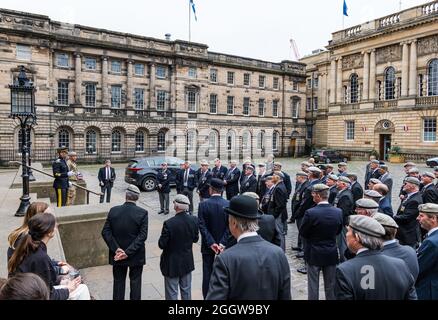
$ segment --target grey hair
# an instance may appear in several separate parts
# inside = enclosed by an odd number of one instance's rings
[[[189,210],[189,205],[177,202],[174,202],[174,204],[176,208],[177,209],[181,209],[179,210],[185,211]]]
[[[374,209],[365,209],[366,212],[368,216],[373,217],[374,217],[374,215],[378,212],[378,208]]]
[[[229,217],[230,217],[235,220],[238,228],[241,232],[256,232],[259,230],[258,221],[258,220],[251,219],[247,219],[234,216],[230,215]]]
[[[329,190],[325,190],[321,191],[315,192],[320,195],[321,198],[325,200],[329,198]]]
[[[130,201],[134,201],[134,202],[138,201],[139,197],[139,194],[135,193],[131,191],[127,190],[126,193],[126,200]]]
[[[353,235],[358,235],[361,245],[370,250],[380,250],[383,246],[383,239],[378,237],[371,236],[355,230],[353,228],[353,231],[352,229]]]

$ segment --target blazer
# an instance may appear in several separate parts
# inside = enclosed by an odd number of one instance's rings
[[[264,195],[265,195],[267,189],[265,181],[268,176],[266,173],[263,175],[258,175],[257,178],[257,185],[256,192],[261,200]]]
[[[113,187],[113,184],[116,178],[116,176],[114,168],[110,167],[110,178],[108,181],[106,178],[106,167],[104,167],[99,169],[98,176],[99,183],[103,183],[105,184],[109,183],[110,187]]]
[[[394,215],[392,207],[390,200],[390,199],[387,194],[385,197],[381,198],[381,199],[379,202],[379,212],[386,214],[392,217]]]
[[[336,269],[335,292],[337,300],[416,300],[417,297],[415,292],[414,281],[410,271],[402,260],[384,255],[381,251],[373,251],[370,250],[359,253],[356,257],[341,264]],[[371,286],[374,285],[373,291],[368,287],[363,288],[363,283],[367,283]],[[369,277],[369,281],[364,281],[367,276]],[[365,265],[369,269],[364,269]]]
[[[290,175],[283,171],[280,171],[283,173],[284,177],[283,181],[285,185],[287,192],[288,198],[289,198],[292,191],[292,187]]]
[[[302,218],[307,210],[315,206],[312,195],[311,196],[312,189],[314,185],[320,183],[320,180],[315,180],[311,181],[308,181],[308,184],[303,192],[301,202],[299,206],[298,207],[296,215],[296,219]]]
[[[248,179],[247,176],[241,176],[240,183],[240,194],[242,194],[246,192],[256,192],[257,186],[257,180],[255,176],[254,175],[250,175]]]
[[[300,184],[298,184],[292,197],[291,206],[292,217],[295,219],[297,218],[296,215],[297,215],[299,206],[300,206],[303,195],[309,183],[309,181],[307,180]]]
[[[199,192],[199,196],[204,199],[206,199],[210,197],[209,190],[209,185],[212,178],[212,173],[208,169],[204,176],[200,170],[198,173],[197,179],[198,183],[197,190]]]
[[[191,272],[195,269],[192,248],[194,243],[198,242],[199,238],[198,218],[182,212],[175,215],[175,216],[164,222],[160,238],[159,237],[158,244],[159,248],[163,250],[160,259],[160,269],[163,275],[163,276],[173,278],[183,276]]]
[[[227,183],[225,187],[227,195],[237,195],[239,192],[239,181],[241,173],[239,169],[236,166],[232,172],[231,169],[228,169],[224,181],[228,182]]]
[[[382,252],[386,255],[391,257],[398,258],[404,261],[416,282],[419,272],[419,266],[416,252],[411,246],[406,246],[400,245],[397,240],[396,242],[391,243],[383,246]]]
[[[144,265],[146,261],[145,252],[145,243],[148,233],[148,212],[144,209],[131,202],[126,202],[125,204],[111,208],[108,215],[102,231],[102,236],[104,240],[109,248],[109,263],[115,266],[140,266]],[[119,261],[114,261],[115,251],[119,248],[123,249],[129,258]]]
[[[67,164],[65,160],[61,158],[57,158],[52,164],[52,168],[53,176],[55,177],[54,181],[53,186],[56,189],[68,189],[69,187],[68,172],[69,172]]]
[[[338,193],[338,190],[335,184],[334,186],[330,187],[329,192],[329,197],[328,202],[333,205],[335,200]]]
[[[274,216],[274,218],[277,218],[281,216],[282,220],[283,221],[287,220],[287,204],[288,198],[286,189],[283,183],[279,183],[273,188],[272,192],[268,206],[267,213]]]
[[[365,183],[366,188],[368,189],[368,184],[369,182],[372,178],[379,179],[381,175],[380,174],[378,168],[371,171],[372,170],[370,167],[369,169],[366,176]]]
[[[196,188],[197,184],[196,177],[196,171],[191,168],[189,168],[189,170],[187,182],[187,188],[191,191],[192,191]],[[184,181],[186,172],[184,169],[180,177],[178,178],[180,179],[179,183],[183,191],[185,187],[186,188],[184,185]]]
[[[334,206],[341,209],[343,213],[343,217],[344,225],[348,225],[348,218],[349,216],[354,214],[354,207],[353,196],[350,190],[349,189],[345,189],[345,190],[340,191],[339,190],[334,202]]]
[[[307,210],[303,218],[299,231],[300,235],[306,239],[306,244],[304,247],[304,254],[306,262],[310,265],[318,266],[322,267],[334,265],[338,264],[338,253],[336,241],[336,236],[342,231],[343,225],[343,219],[342,210],[329,204],[321,204]]]
[[[418,222],[416,220],[419,214],[418,206],[423,203],[421,194],[422,193],[418,192],[403,201],[398,209],[397,214],[393,217],[399,227],[396,237],[400,242],[400,244],[405,245],[415,246],[420,240],[420,231]]]
[[[254,236],[241,239],[235,246],[226,250],[215,259],[211,276],[209,289],[206,300],[291,300],[290,273],[290,268],[286,257],[281,248],[270,243],[264,240],[259,236]]]
[[[435,231],[423,241],[418,251],[419,274],[418,276],[416,285],[418,297],[421,300],[438,300],[438,231]]]
[[[213,196],[205,201],[199,203],[198,210],[199,227],[202,238],[201,251],[204,254],[214,254],[210,247],[213,243],[219,244],[223,244],[224,246],[228,246],[228,241],[230,234],[228,227],[228,216],[223,207],[228,207],[229,202],[220,196]]]
[[[170,182],[174,180],[173,175],[173,174],[168,168],[164,174],[163,171],[164,170],[159,170],[157,174],[157,184],[161,184],[161,188],[157,187],[158,192],[163,193],[170,193]]]
[[[438,190],[435,186],[434,184],[429,184],[428,186],[423,188],[421,191],[421,192],[423,203],[431,203],[438,204]]]
[[[353,196],[353,199],[354,205],[356,201],[362,198],[363,198],[363,189],[359,182],[355,182],[351,187],[351,191]]]
[[[227,173],[228,169],[224,166],[222,166],[219,168],[215,166],[212,170],[212,177],[215,178],[219,179],[224,180],[225,176]]]
[[[263,239],[275,245],[280,246],[281,244],[281,236],[282,234],[280,230],[279,230],[275,221],[275,218],[271,215],[266,214],[262,214],[262,215],[258,221],[259,229],[257,232]]]

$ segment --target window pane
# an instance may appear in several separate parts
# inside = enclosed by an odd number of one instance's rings
[[[227,83],[230,84],[234,84],[234,72],[227,72]]]
[[[355,74],[353,74],[350,79],[350,103],[357,103],[358,101],[358,76]]]
[[[166,109],[166,105],[167,93],[166,91],[158,90],[157,93],[157,110],[160,111],[165,111]]]
[[[278,100],[274,100],[272,103],[272,109],[273,115],[274,117],[278,117]]]
[[[217,95],[215,94],[211,94],[210,97],[210,113],[217,113]]]
[[[139,76],[143,76],[144,75],[144,71],[145,67],[144,64],[137,63],[134,65],[134,69],[135,75]]]
[[[140,88],[135,88],[134,91],[134,108],[137,110],[143,110],[144,108],[144,90]]]
[[[217,69],[210,69],[210,81],[213,82],[217,82]]]
[[[59,81],[58,84],[58,105],[64,105],[64,106],[68,105],[68,97],[69,93],[68,88],[68,82],[64,81]]]
[[[119,86],[112,86],[111,89],[111,107],[114,108],[121,108],[121,87]]]
[[[17,44],[16,49],[16,59],[21,60],[31,61],[31,48],[30,46]]]
[[[435,142],[436,140],[436,118],[425,118],[424,121],[423,138],[425,142]]]
[[[122,137],[121,133],[117,130],[115,130],[114,132],[113,130],[111,137],[112,137],[112,141],[111,150],[113,152],[120,152],[121,150],[121,143]]]
[[[197,76],[197,69],[193,67],[189,68],[188,76],[191,78],[196,78]]]
[[[97,149],[97,135],[95,131],[93,130],[89,130],[86,134],[86,152],[89,153],[96,153]]]
[[[243,103],[243,114],[245,115],[249,115],[250,113],[250,98],[246,97],[245,96]]]
[[[166,69],[165,67],[160,65],[156,67],[156,77],[159,78],[165,78],[166,76]]]
[[[214,151],[216,150],[217,138],[217,133],[213,131],[209,135],[209,149],[210,151]]]
[[[296,119],[297,118],[299,117],[299,111],[300,103],[300,99],[296,98],[293,98],[292,101],[292,118]]]
[[[279,78],[275,77],[273,80],[273,87],[274,89],[278,89],[279,87]]]
[[[279,136],[278,132],[274,132],[273,136],[272,145],[273,146],[273,150],[278,150],[278,144]]]
[[[65,147],[70,148],[69,139],[69,133],[67,130],[63,129],[61,129],[58,134],[58,147]]]
[[[157,136],[157,147],[158,151],[165,151],[166,145],[165,136],[166,136],[165,132],[160,131]]]
[[[434,59],[429,65],[428,76],[428,95],[430,96],[434,96],[438,95],[438,59]]]
[[[88,107],[95,107],[96,105],[96,85],[94,84],[86,84],[85,102],[85,106]]]
[[[136,150],[138,152],[142,152],[146,149],[144,147],[145,133],[142,131],[137,131],[135,136],[135,140]]]
[[[265,76],[259,76],[259,87],[261,88],[265,88]]]
[[[385,100],[390,100],[395,99],[395,69],[391,67],[387,69],[385,73]]]
[[[259,106],[258,115],[260,116],[264,116],[265,108],[265,100],[263,99],[259,99]]]
[[[96,59],[88,57],[86,57],[85,60],[85,69],[90,70],[96,70]]]
[[[191,112],[196,112],[197,107],[196,109],[197,103],[196,104],[197,93],[194,91],[188,91],[187,95],[188,111]]]
[[[249,73],[245,73],[244,76],[244,86],[250,86],[250,75]]]
[[[59,53],[57,54],[56,55],[56,65],[60,67],[68,67],[69,65],[69,58],[68,54],[64,53]]]
[[[111,71],[115,73],[121,73],[121,62],[119,61],[112,61],[111,64]]]
[[[234,114],[234,97],[232,96],[228,96],[227,99],[227,114],[232,115]]]
[[[355,122],[353,121],[346,121],[346,140],[354,140],[355,136]]]

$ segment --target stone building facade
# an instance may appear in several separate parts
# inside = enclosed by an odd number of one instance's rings
[[[408,158],[425,158],[438,152],[437,132],[438,101],[438,0],[415,7],[344,30],[333,33],[326,51],[317,52],[301,60],[307,67],[307,98],[306,103],[309,111],[309,100],[313,101],[317,100],[317,110],[312,106],[312,112],[306,112],[307,132],[312,130],[308,127],[313,124],[313,136],[306,141],[316,147],[328,147],[343,150],[357,156],[365,156],[373,150],[377,151],[382,159],[386,157],[391,147],[398,146]]]
[[[0,10],[0,144],[0,160],[16,159],[20,150],[18,122],[8,118],[11,100],[8,86],[18,74],[19,66],[23,65],[36,87],[37,124],[31,133],[33,157],[40,161],[53,158],[56,147],[67,146],[78,153],[80,158],[94,160],[102,158],[123,159],[152,154],[164,154],[188,159],[262,157],[268,154],[299,156],[304,151],[306,130],[305,115],[305,64],[286,60],[276,63],[218,53],[209,52],[206,45],[182,41],[162,40],[53,21],[44,16],[7,10]]]

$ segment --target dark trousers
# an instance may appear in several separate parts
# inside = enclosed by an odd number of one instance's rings
[[[212,272],[215,255],[212,250],[212,254],[203,253],[202,255],[203,267],[203,272],[202,289],[204,300],[206,297],[208,292],[211,274]]]
[[[125,298],[126,275],[127,275],[128,266],[113,266],[113,276],[114,280],[113,289],[113,300],[124,300]],[[142,274],[143,270],[143,266],[129,266],[130,290],[130,300],[141,300]]]
[[[57,207],[61,207],[66,206],[67,200],[68,189],[63,189],[57,188],[55,189],[56,201]]]
[[[226,190],[226,196],[227,200],[231,200],[232,198],[238,194],[239,193],[233,190],[231,191]]]
[[[101,191],[102,195],[100,197],[100,203],[103,203],[104,201],[105,191],[106,193],[106,202],[109,203],[110,203],[111,194],[111,190],[112,188],[111,184],[107,183],[105,185],[101,187]]]
[[[165,193],[159,192],[160,210],[160,212],[169,213],[169,193]]]
[[[188,198],[190,202],[189,210],[192,215],[193,213],[193,190],[191,190],[186,187],[184,187],[183,192],[182,194],[188,197]]]
[[[319,300],[319,285],[320,271],[323,271],[324,287],[326,300],[335,300],[335,295],[334,291],[335,287],[336,269],[336,265],[327,266],[321,267],[319,266],[309,265],[307,266],[308,286],[308,300]]]
[[[298,247],[302,249],[303,249],[302,241],[302,237],[298,231],[298,237],[297,235],[298,240],[297,243],[297,247]],[[303,218],[298,218],[296,220],[296,224],[299,231],[300,226],[301,228]]]

